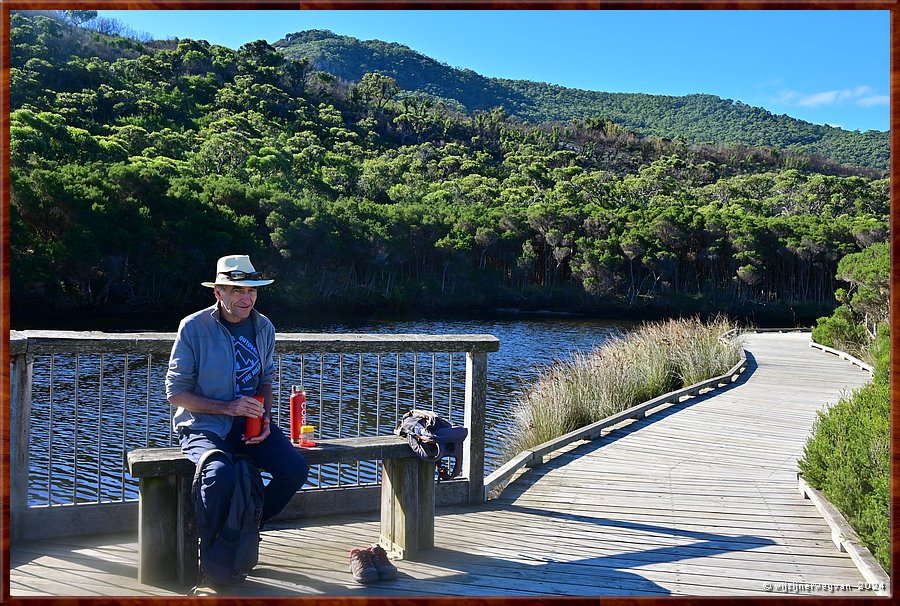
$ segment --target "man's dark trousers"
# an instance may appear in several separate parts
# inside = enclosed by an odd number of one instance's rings
[[[305,460],[275,423],[270,424],[270,435],[260,443],[246,446],[241,439],[246,421],[246,417],[235,417],[231,430],[224,439],[209,431],[191,431],[187,428],[182,428],[181,447],[186,457],[196,464],[202,454],[213,447],[232,454],[249,454],[257,466],[270,473],[272,477],[265,489],[262,522],[278,514],[304,483],[308,475],[309,467]],[[221,457],[214,456],[205,464],[201,480],[201,499],[206,510],[206,519],[212,523],[212,528],[222,527],[227,516],[234,487],[235,477],[233,465]]]

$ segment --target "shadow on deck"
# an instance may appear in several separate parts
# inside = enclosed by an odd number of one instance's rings
[[[363,586],[355,583],[349,574],[348,553],[351,547],[368,545],[377,539],[378,523],[374,515],[334,518],[301,525],[282,522],[264,533],[259,565],[245,583],[222,594],[245,596],[319,596],[558,595],[669,595],[672,590],[634,570],[643,566],[719,555],[771,545],[771,540],[747,535],[733,536],[685,531],[652,524],[637,524],[614,519],[493,503],[480,507],[454,507],[437,510],[437,547],[414,560],[396,562],[400,572],[399,579]],[[12,550],[11,595],[179,595],[186,590],[173,584],[156,587],[137,584],[137,543],[133,536],[111,535],[100,537],[69,538],[64,542],[28,542]],[[625,534],[648,537],[649,544],[676,537],[689,538],[690,542],[642,549],[640,540],[626,539]]]

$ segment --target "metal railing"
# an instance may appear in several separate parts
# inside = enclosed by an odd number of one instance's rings
[[[176,442],[171,429],[172,408],[165,399],[164,376],[175,333],[100,333],[96,332],[10,331],[11,511],[13,536],[17,539],[64,534],[73,524],[90,528],[100,524],[110,529],[132,527],[137,515],[131,511],[137,496],[137,482],[126,473],[125,456],[131,448],[173,446]],[[276,340],[275,422],[287,429],[291,385],[303,384],[308,400],[308,420],[316,427],[318,439],[392,433],[403,413],[410,408],[428,408],[471,429],[464,448],[463,473],[467,485],[460,500],[474,503],[482,500],[484,471],[484,424],[488,352],[499,350],[499,341],[491,335],[403,335],[278,333]],[[306,490],[352,488],[377,485],[381,480],[376,462],[314,467]]]

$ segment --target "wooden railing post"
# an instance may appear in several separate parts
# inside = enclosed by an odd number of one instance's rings
[[[485,419],[487,380],[487,352],[469,352],[466,355],[465,403],[464,424],[469,430],[468,439],[464,442],[463,455],[463,474],[469,479],[469,503],[482,503],[484,498],[485,442]]]
[[[33,355],[27,352],[27,339],[16,339],[11,332],[10,355],[10,464],[9,470],[10,478],[10,538],[14,541],[21,540],[24,535],[26,514],[28,506],[28,482],[30,465],[29,446],[31,427]]]

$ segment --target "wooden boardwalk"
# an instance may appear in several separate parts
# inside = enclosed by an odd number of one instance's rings
[[[731,388],[689,399],[639,421],[629,422],[596,441],[575,446],[511,484],[500,498],[478,507],[439,508],[436,519],[436,547],[415,561],[398,562],[400,579],[367,586],[355,585],[348,572],[348,549],[373,543],[378,536],[378,514],[283,522],[264,533],[260,565],[238,594],[258,596],[341,595],[351,596],[474,595],[486,596],[629,595],[867,595],[856,587],[865,582],[847,555],[836,550],[828,528],[809,501],[802,499],[797,490],[796,463],[818,410],[869,379],[867,374],[846,362],[808,347],[808,333],[747,335],[749,369]],[[138,585],[136,534],[23,543],[11,549],[11,595],[172,595],[179,589]]]

